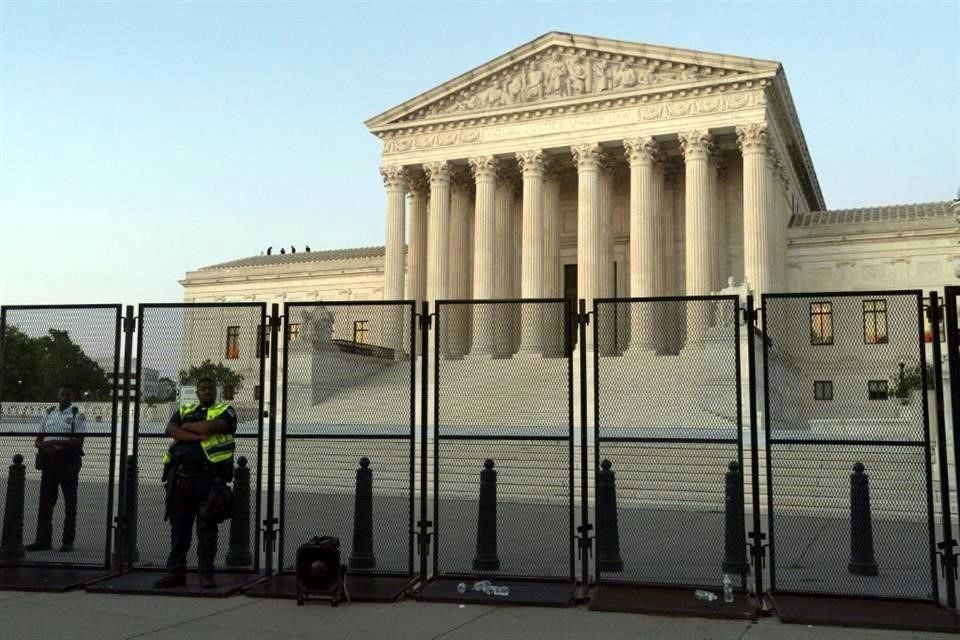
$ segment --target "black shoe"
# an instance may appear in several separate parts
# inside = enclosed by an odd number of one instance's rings
[[[200,584],[203,589],[212,589],[217,587],[217,583],[213,574],[200,574]]]
[[[160,589],[179,587],[186,585],[186,579],[183,574],[169,573],[154,582],[154,587]]]
[[[52,550],[52,544],[46,543],[35,542],[25,546],[25,550],[30,552],[39,551],[45,551]]]
[[[74,547],[73,543],[63,543],[59,550],[61,552],[72,552],[74,551]]]

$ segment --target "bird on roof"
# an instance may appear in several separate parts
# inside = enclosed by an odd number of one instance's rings
[[[266,251],[266,255],[268,255],[268,256],[272,254],[272,246],[269,246]]]
[[[285,254],[285,249],[283,248],[280,249],[280,255]]]
[[[311,249],[309,245],[306,245],[305,247],[305,251],[309,253],[310,251],[311,253]]]
[[[296,253],[296,251],[295,246],[291,245],[291,253]]]

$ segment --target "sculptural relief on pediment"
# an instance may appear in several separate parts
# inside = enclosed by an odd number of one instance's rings
[[[742,72],[734,70],[566,47],[555,46],[517,63],[502,71],[490,74],[487,78],[465,87],[401,118],[400,123],[445,116],[497,110],[513,106],[532,105],[582,97],[599,97],[659,86],[736,75]]]

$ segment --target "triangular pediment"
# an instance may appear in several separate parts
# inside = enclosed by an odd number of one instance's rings
[[[405,124],[418,125],[422,123],[527,109],[573,101],[612,98],[669,88],[708,85],[741,76],[774,75],[781,66],[777,62],[551,32],[414,98],[367,121],[367,126],[373,131]]]

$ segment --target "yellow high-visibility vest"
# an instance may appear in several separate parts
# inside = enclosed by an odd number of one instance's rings
[[[209,462],[214,464],[231,460],[234,454],[235,446],[235,437],[231,434],[212,434],[200,442],[201,447]],[[214,420],[231,407],[228,403],[218,402],[208,408],[205,420],[210,421]],[[196,403],[187,403],[178,408],[181,418],[194,412],[200,405]],[[165,464],[171,461],[169,451],[164,454],[163,463]]]

